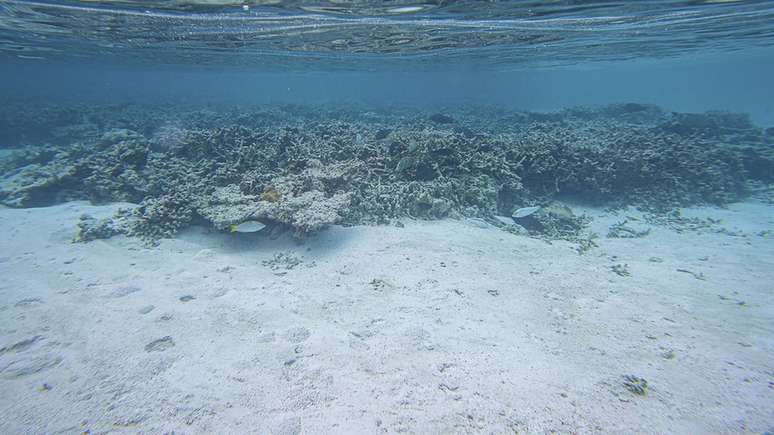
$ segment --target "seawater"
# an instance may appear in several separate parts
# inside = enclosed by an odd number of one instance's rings
[[[772,276],[774,215],[774,3],[767,1],[241,1],[4,1],[0,4],[0,246],[0,384],[3,433],[137,432],[152,433],[772,433]]]

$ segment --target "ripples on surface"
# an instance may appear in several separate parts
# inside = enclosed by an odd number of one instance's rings
[[[198,0],[44,2],[17,0],[6,0],[0,3],[0,57],[13,58],[164,64],[233,65],[268,69],[395,68],[432,69],[455,63],[473,64],[479,68],[504,68],[651,57],[662,57],[707,50],[735,50],[759,46],[770,46],[774,40],[774,2],[766,1],[583,1],[437,2],[421,3],[405,1],[264,1]]]

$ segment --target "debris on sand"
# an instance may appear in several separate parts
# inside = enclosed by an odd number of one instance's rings
[[[274,255],[271,259],[262,261],[262,263],[265,267],[269,267],[272,271],[287,270],[291,270],[302,263],[303,261],[290,252],[282,252]]]
[[[155,340],[147,344],[145,347],[146,352],[157,352],[164,351],[170,348],[175,346],[174,339],[170,336],[166,336]]]
[[[637,376],[631,375],[623,375],[623,386],[629,391],[634,394],[641,396],[646,396],[648,392],[648,381],[643,378]]]
[[[695,279],[705,281],[706,277],[703,273],[699,272],[695,272],[685,269],[683,269],[679,268],[675,270],[678,272],[685,273],[692,275]]]
[[[628,264],[615,264],[610,267],[611,271],[620,276],[625,277],[631,276],[631,272],[630,274],[628,267]]]
[[[612,225],[609,229],[607,236],[609,238],[641,238],[646,236],[651,233],[651,228],[647,228],[639,230],[630,226],[628,226],[629,220],[623,220]]]

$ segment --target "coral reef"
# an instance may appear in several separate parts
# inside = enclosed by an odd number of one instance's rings
[[[741,199],[774,179],[774,153],[770,145],[772,132],[754,126],[745,115],[717,112],[699,114],[669,113],[653,106],[632,103],[593,108],[575,108],[553,113],[534,113],[468,106],[440,113],[409,109],[374,110],[352,105],[321,106],[197,107],[125,105],[107,106],[46,106],[33,110],[28,104],[8,104],[0,109],[0,127],[4,147],[16,150],[0,162],[0,203],[14,207],[42,206],[72,199],[87,199],[93,202],[128,201],[139,205],[114,218],[114,223],[85,219],[79,224],[81,241],[121,233],[153,240],[171,235],[190,224],[206,224],[222,230],[249,219],[260,221],[275,230],[291,229],[299,238],[333,224],[387,223],[402,217],[425,219],[472,217],[494,220],[527,205],[541,205],[540,211],[504,226],[549,239],[591,240],[580,235],[587,221],[556,201],[564,198],[614,206],[634,205],[658,212],[689,204],[722,204]],[[638,236],[623,225],[612,229],[612,237]]]

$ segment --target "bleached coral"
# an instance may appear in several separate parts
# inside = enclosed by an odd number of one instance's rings
[[[46,205],[69,199],[88,199],[95,202],[130,201],[139,204],[115,230],[150,240],[169,236],[188,225],[204,223],[221,230],[251,218],[277,229],[291,228],[299,237],[333,224],[383,223],[408,216],[424,219],[509,215],[513,208],[527,204],[546,204],[563,195],[610,205],[631,204],[653,208],[702,203],[724,203],[745,197],[749,183],[774,181],[774,155],[769,144],[772,134],[752,125],[744,115],[719,113],[673,114],[648,105],[630,103],[593,109],[575,108],[553,113],[516,112],[500,108],[464,107],[442,113],[454,119],[453,123],[432,122],[432,112],[404,109],[374,112],[355,107],[274,106],[228,110],[136,106],[57,108],[35,112],[44,117],[28,122],[29,109],[2,107],[0,119],[9,140],[62,140],[66,142],[22,152],[0,163],[0,202],[15,207]],[[585,224],[580,217],[566,217],[558,208],[555,213],[541,214],[532,231],[548,237],[573,238]],[[92,222],[96,234],[109,234],[109,226]],[[21,130],[33,125],[43,132],[26,135]],[[59,128],[60,136],[46,133]]]

